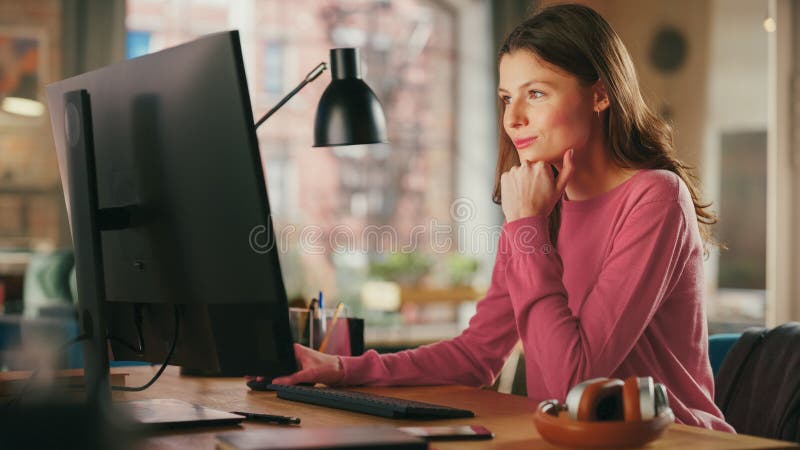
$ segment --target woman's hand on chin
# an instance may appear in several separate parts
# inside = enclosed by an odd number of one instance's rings
[[[573,161],[573,150],[569,149],[563,153],[562,169],[556,179],[554,175],[551,165],[542,161],[536,162],[524,161],[520,166],[516,166],[501,175],[501,194],[502,208],[507,222],[531,216],[548,216],[562,195],[567,184],[574,170]]]

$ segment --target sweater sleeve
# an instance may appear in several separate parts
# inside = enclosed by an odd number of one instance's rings
[[[502,250],[505,244],[504,239],[501,235],[490,287],[485,297],[478,303],[476,313],[470,321],[468,328],[456,338],[392,354],[378,354],[373,349],[358,357],[340,357],[344,371],[343,385],[417,385],[460,384],[478,386],[491,384],[497,376],[509,354],[519,338],[516,332],[513,311],[506,286],[504,271],[507,251]]]
[[[685,258],[682,251],[687,245],[687,224],[680,201],[664,200],[641,204],[634,208],[621,226],[599,273],[594,283],[582,301],[573,304],[581,305],[576,312],[570,309],[562,281],[563,269],[560,257],[549,241],[547,217],[528,217],[508,223],[503,228],[509,239],[510,256],[505,269],[517,327],[528,359],[547,370],[542,371],[542,382],[553,396],[564,398],[570,387],[585,379],[612,374],[631,351],[678,277]],[[563,236],[559,239],[580,239],[580,236]]]

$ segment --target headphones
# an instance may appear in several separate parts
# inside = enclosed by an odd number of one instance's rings
[[[625,380],[606,378],[594,378],[579,383],[570,390],[563,404],[556,400],[548,400],[540,403],[534,415],[534,422],[543,438],[552,444],[583,447],[600,446],[631,446],[642,445],[658,437],[675,418],[669,406],[667,392],[663,384],[654,382],[651,377],[630,377]]]

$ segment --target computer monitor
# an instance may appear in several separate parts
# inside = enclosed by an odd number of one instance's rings
[[[272,376],[296,371],[288,318],[288,309],[244,69],[238,33],[233,31],[210,35],[182,45],[126,61],[48,85],[46,89],[58,161],[75,246],[79,295],[79,315],[83,332],[91,332],[92,327],[108,328],[106,337],[96,333],[84,346],[87,371],[107,371],[108,362],[102,360],[109,337],[115,359],[163,362],[174,339],[176,311],[180,320],[180,330],[171,363],[197,372],[234,376],[253,374]],[[65,103],[65,94],[82,90],[86,113],[79,102]],[[74,157],[85,152],[94,151],[87,165]]]

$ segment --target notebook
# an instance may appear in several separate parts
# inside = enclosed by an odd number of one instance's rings
[[[423,450],[429,449],[425,440],[403,432],[391,426],[385,425],[330,428],[308,428],[292,427],[264,429],[226,433],[217,435],[217,450],[289,450],[312,449],[366,449]]]
[[[50,374],[41,373],[37,375],[37,380],[30,382],[29,378],[34,373],[31,371],[0,371],[0,400],[20,394],[24,388],[33,392],[38,388],[36,382],[40,383],[45,382],[50,383],[50,387],[63,392],[74,393],[81,393],[85,392],[84,381],[84,369],[62,369]],[[119,385],[124,386],[129,372],[126,368],[112,368],[110,371],[110,381],[112,385]]]
[[[175,399],[149,399],[119,402],[114,404],[126,412],[138,423],[153,428],[171,428],[195,426],[220,425],[234,425],[243,421],[244,417],[240,415],[205,407]]]

